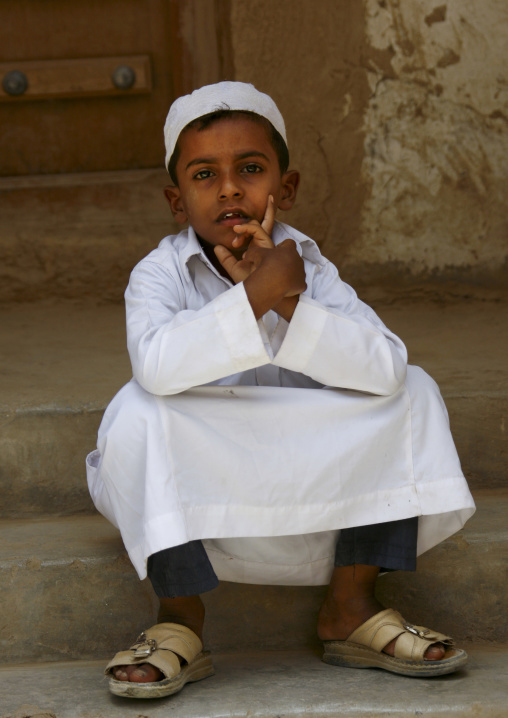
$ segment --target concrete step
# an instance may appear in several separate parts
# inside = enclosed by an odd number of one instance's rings
[[[132,267],[159,243],[161,238],[181,229],[174,221],[162,191],[169,179],[164,168],[156,169],[0,177],[0,265],[2,269],[0,302],[38,301],[45,297],[74,298],[96,296],[120,301]]]
[[[97,431],[105,407],[114,394],[131,377],[129,360],[126,350],[124,311],[121,305],[40,304],[9,305],[0,309],[0,345],[2,349],[2,370],[0,377],[0,491],[5,498],[0,513],[4,516],[24,516],[54,514],[94,513],[94,508],[87,491],[84,468],[84,456],[95,447]]]
[[[428,716],[434,718],[506,718],[508,701],[508,646],[467,646],[470,659],[468,666],[456,674],[430,679],[414,680],[375,669],[361,670],[334,667],[321,662],[313,651],[218,654],[214,656],[216,675],[198,683],[186,685],[182,692],[169,698],[147,701],[118,698],[109,694],[106,682],[102,679],[103,663],[82,661],[0,668],[0,710],[2,718],[163,718],[169,714],[184,718],[265,718],[334,718],[338,716],[372,718]]]
[[[140,631],[154,622],[156,601],[148,582],[139,582],[126,556],[118,532],[99,515],[38,520],[0,520],[0,614],[3,618],[0,636],[0,654],[4,663],[106,658],[118,650],[131,644]],[[508,491],[483,491],[477,493],[478,511],[461,532],[421,557],[416,574],[398,572],[385,575],[379,580],[379,596],[384,603],[399,609],[409,621],[449,633],[459,641],[508,642],[508,616],[506,609],[508,578],[508,532],[505,519],[508,509]],[[207,611],[206,643],[213,651],[256,650],[287,650],[319,647],[314,629],[317,613],[325,587],[255,586],[223,582],[216,590],[204,595]]]
[[[122,305],[40,304],[0,306],[0,344],[3,356],[0,380],[0,490],[4,498],[0,511],[0,516],[63,515],[94,512],[85,482],[84,456],[95,447],[97,429],[105,407],[114,394],[132,376],[125,346],[124,310]],[[408,345],[411,362],[423,366],[439,383],[448,406],[453,432],[465,472],[473,488],[498,488],[506,486],[506,419],[508,411],[508,332],[508,304],[472,302],[447,305],[415,303],[377,308],[387,325],[402,336]]]

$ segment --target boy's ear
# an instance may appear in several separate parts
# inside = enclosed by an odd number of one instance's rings
[[[181,224],[185,224],[188,220],[181,198],[181,193],[179,188],[172,185],[167,185],[164,190],[164,194],[170,206],[173,216],[177,223]]]
[[[282,189],[280,199],[277,207],[282,210],[287,210],[291,209],[295,201],[300,180],[300,173],[296,169],[283,174],[281,184]]]

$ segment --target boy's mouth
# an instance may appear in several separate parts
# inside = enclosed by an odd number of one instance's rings
[[[232,226],[245,223],[249,221],[250,217],[241,210],[236,208],[228,209],[220,213],[216,221],[216,222],[221,224],[225,226]]]

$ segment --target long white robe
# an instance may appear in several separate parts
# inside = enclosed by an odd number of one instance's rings
[[[464,479],[448,425],[447,412],[435,382],[418,367],[408,367],[405,346],[339,277],[336,268],[323,258],[314,242],[287,225],[275,223],[274,243],[293,237],[305,262],[307,285],[289,325],[272,311],[256,322],[242,283],[234,286],[218,274],[206,258],[192,229],[167,238],[134,269],[126,294],[128,346],[134,377],[109,404],[99,431],[97,449],[87,457],[88,485],[96,506],[119,530],[140,579],[146,576],[146,558],[155,551],[201,538],[220,579],[256,583],[325,584],[330,578],[338,529],[419,516],[418,554],[457,531],[474,512],[474,504]]]

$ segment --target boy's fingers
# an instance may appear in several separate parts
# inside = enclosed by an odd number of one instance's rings
[[[252,263],[244,260],[237,260],[227,247],[220,245],[216,245],[214,248],[214,252],[222,266],[226,271],[235,283],[243,281],[251,274],[255,267]]]
[[[290,238],[286,238],[286,239],[279,243],[278,247],[283,248],[289,248],[291,247],[296,249],[296,244],[294,240]]]
[[[232,243],[235,248],[239,248],[244,244],[246,237],[245,235],[238,235],[233,239]]]
[[[272,195],[269,195],[266,209],[264,217],[261,223],[261,226],[268,236],[271,237],[273,229],[275,218],[275,210],[274,199]]]
[[[214,252],[219,261],[224,268],[229,272],[232,267],[236,264],[238,260],[234,256],[225,246],[221,245],[216,245],[214,248]]]
[[[273,243],[270,236],[265,231],[261,225],[255,220],[244,224],[234,226],[233,229],[238,236],[242,238],[242,242],[237,245],[236,240],[233,241],[235,246],[241,246],[247,238],[254,240],[259,246],[263,246],[267,248],[273,248]]]

